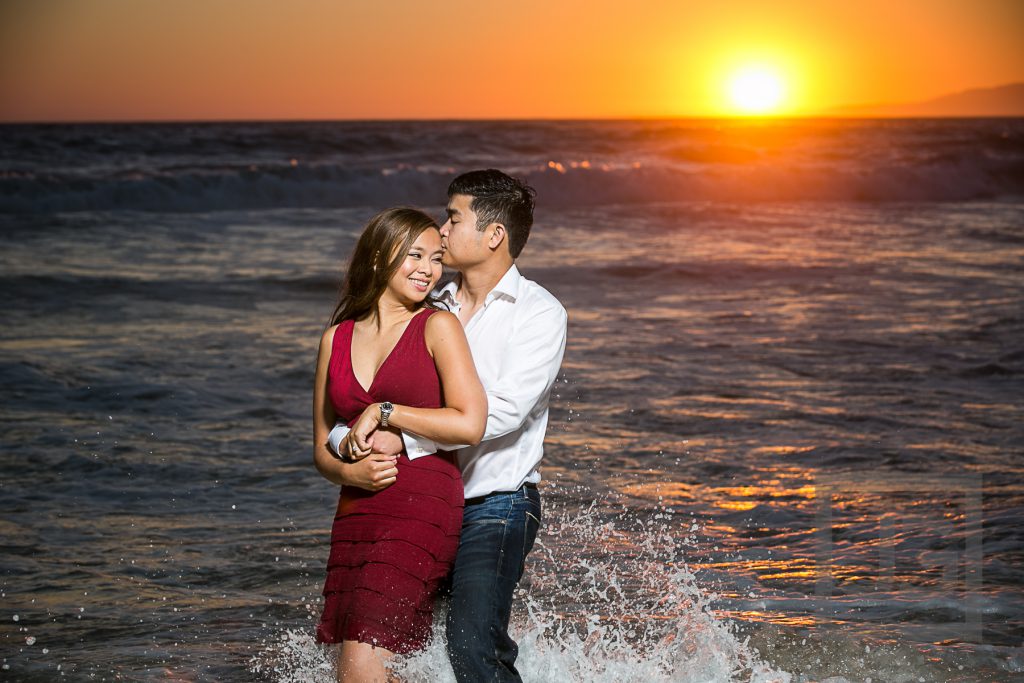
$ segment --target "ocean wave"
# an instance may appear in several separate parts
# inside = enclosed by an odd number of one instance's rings
[[[195,168],[154,172],[135,171],[97,176],[63,173],[8,173],[0,176],[0,211],[19,213],[107,210],[127,210],[183,212],[243,209],[298,208],[322,208],[432,202],[443,196],[448,175],[401,169],[390,171],[355,171],[339,166],[250,165],[231,168]]]
[[[541,205],[563,207],[691,201],[744,202],[821,200],[830,201],[956,201],[1024,197],[1024,124],[1020,121],[915,121],[887,122],[810,120],[758,124],[708,121],[333,122],[5,127],[0,146],[0,211],[19,214],[107,210],[185,212],[279,208],[328,208],[443,203],[448,182],[456,173],[473,168],[498,167],[525,178],[537,188]]]
[[[359,169],[337,164],[302,165],[298,163],[165,168],[158,171],[122,169],[109,173],[31,172],[0,172],[0,211],[15,213],[44,213],[69,211],[128,210],[171,212],[283,208],[332,208],[402,204],[441,204],[454,169],[402,167]],[[992,159],[955,159],[926,164],[823,168],[818,165],[771,163],[712,165],[691,169],[638,164],[624,168],[554,165],[521,173],[537,190],[543,205],[562,207],[689,201],[747,202],[817,200],[836,201],[957,201],[1024,197],[1024,161]]]

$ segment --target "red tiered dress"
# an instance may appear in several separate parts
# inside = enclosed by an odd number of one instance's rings
[[[332,643],[353,639],[403,654],[424,647],[431,632],[433,602],[440,583],[450,571],[457,550],[463,510],[463,488],[459,470],[452,456],[434,454],[410,460],[404,452],[399,456],[397,481],[389,487],[376,493],[343,486],[331,535],[331,547],[324,590],[325,606],[317,632],[317,642]],[[367,391],[361,387],[351,367],[352,320],[342,322],[335,332],[328,374],[328,397],[339,417],[352,425],[369,403],[388,401],[410,407],[435,408],[443,406],[439,376],[424,339],[425,322],[435,311],[427,309],[413,316],[391,354],[383,362]]]

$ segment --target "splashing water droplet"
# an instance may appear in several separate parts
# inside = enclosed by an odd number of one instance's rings
[[[565,490],[545,497],[545,522],[535,547],[527,561],[527,573],[516,596],[511,634],[521,648],[516,665],[524,680],[590,683],[695,683],[699,681],[743,681],[747,683],[787,683],[792,675],[774,669],[710,607],[714,596],[704,592],[685,563],[683,535],[691,520],[679,520],[679,528],[663,514],[660,520],[609,503],[608,496],[584,490],[572,492],[573,501],[567,501]],[[333,682],[333,668],[324,649],[315,644],[312,633],[298,629],[273,634],[249,664],[254,673],[272,673],[277,683]],[[401,680],[455,682],[445,650],[443,604],[435,616],[433,636],[426,650],[393,659],[393,671]],[[581,508],[580,500],[602,501]]]

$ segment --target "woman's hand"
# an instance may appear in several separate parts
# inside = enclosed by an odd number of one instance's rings
[[[338,457],[343,461],[350,463],[356,462],[366,457],[369,453],[362,453],[358,451],[354,439],[350,438],[353,434],[349,431],[338,445]]]
[[[356,459],[362,458],[370,453],[370,445],[369,440],[374,431],[380,426],[380,403],[373,403],[368,406],[353,425],[348,436],[350,454]]]
[[[398,457],[379,454],[373,454],[355,463],[342,465],[343,485],[356,487],[373,492],[378,492],[394,484],[397,478],[398,470],[397,465]]]

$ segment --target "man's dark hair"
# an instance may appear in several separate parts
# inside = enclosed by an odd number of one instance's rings
[[[456,177],[448,186],[448,197],[459,194],[473,197],[470,207],[477,216],[477,229],[482,230],[492,223],[501,223],[506,228],[509,251],[513,259],[517,258],[526,244],[532,226],[535,190],[527,184],[496,169],[487,169],[468,172]]]

